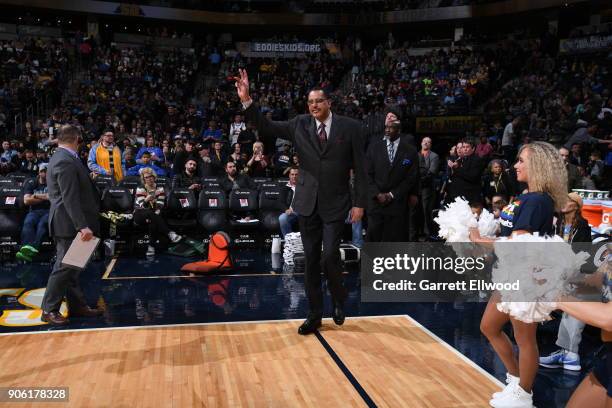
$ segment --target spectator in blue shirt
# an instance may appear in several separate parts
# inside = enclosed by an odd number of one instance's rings
[[[129,176],[140,175],[141,170],[144,168],[149,168],[153,169],[158,176],[166,176],[166,171],[160,167],[152,163],[152,154],[148,152],[144,152],[140,159],[140,163],[128,169],[126,173]]]
[[[208,58],[211,65],[211,71],[213,72],[217,72],[219,68],[221,60],[221,56],[217,49],[216,48],[209,54]]]
[[[221,129],[218,129],[216,121],[211,120],[207,129],[203,133],[202,138],[203,136],[203,145],[207,146],[216,141],[222,141],[223,135]]]
[[[11,162],[18,154],[17,150],[12,149],[9,141],[6,140],[2,142],[2,152],[0,155],[0,159],[4,162]]]
[[[142,157],[145,152],[150,153],[150,160],[154,163],[159,164],[164,163],[165,159],[164,154],[161,148],[155,145],[155,141],[153,137],[148,137],[145,142],[145,146],[141,147],[138,152],[136,158],[136,163],[142,163]]]

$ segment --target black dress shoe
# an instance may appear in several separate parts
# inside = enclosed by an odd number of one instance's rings
[[[317,328],[321,327],[322,323],[321,318],[319,317],[308,317],[302,324],[298,329],[298,334],[303,335],[311,334],[312,333],[316,332]]]
[[[345,314],[343,309],[343,305],[341,303],[337,303],[334,305],[333,314],[333,320],[336,325],[343,325],[343,324],[345,320]]]
[[[68,319],[67,319],[59,313],[55,312],[51,311],[53,312],[43,312],[41,316],[41,321],[48,323],[51,325],[65,325],[69,323]]]
[[[96,317],[101,315],[105,312],[101,309],[97,309],[91,308],[88,306],[80,306],[82,307],[72,308],[69,307],[69,316],[72,317]]]

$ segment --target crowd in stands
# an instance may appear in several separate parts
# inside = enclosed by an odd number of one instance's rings
[[[2,61],[0,73],[0,137],[7,138],[14,130],[14,117],[17,112],[23,111],[34,102],[36,98],[46,92],[50,94],[52,99],[51,104],[58,103],[66,77],[70,70],[69,58],[67,46],[62,40],[56,40],[27,38],[22,40],[6,40],[0,41],[0,61]]]
[[[511,161],[517,145],[539,140],[561,145],[568,151],[572,152],[570,162],[578,168],[569,175],[572,182],[571,188],[606,188],[603,175],[604,166],[602,160],[610,161],[609,152],[606,148],[612,129],[612,101],[610,97],[611,83],[609,73],[609,69],[604,60],[547,55],[534,48],[529,58],[524,61],[525,67],[522,74],[508,82],[485,104],[484,109],[489,120],[493,125],[489,135],[496,155]],[[502,121],[513,123],[512,129],[502,125]],[[576,172],[586,176],[586,180],[577,178]],[[515,131],[513,127],[520,122],[520,126]]]
[[[79,156],[94,177],[111,176],[116,182],[152,171],[156,177],[166,177],[173,182],[168,186],[201,191],[204,178],[217,177],[226,193],[237,187],[253,189],[252,178],[293,178],[300,162],[288,141],[278,140],[275,146],[264,145],[252,123],[244,122],[232,79],[239,68],[247,68],[255,85],[250,94],[269,118],[282,121],[306,110],[306,94],[311,87],[320,86],[334,98],[333,111],[365,121],[374,137],[381,137],[386,113],[391,110],[407,129],[409,117],[453,112],[452,107],[461,107],[463,112],[484,112],[482,125],[465,135],[450,151],[432,151],[432,141],[428,138],[413,143],[421,153],[421,181],[418,208],[409,210],[414,214],[410,240],[434,234],[430,213],[442,203],[462,194],[489,207],[508,202],[521,191],[511,168],[520,145],[539,139],[564,147],[560,152],[567,159],[571,188],[609,189],[611,157],[608,147],[612,124],[612,107],[608,66],[600,60],[553,55],[542,41],[503,41],[491,47],[439,50],[420,56],[409,55],[406,45],[396,44],[391,35],[386,43],[370,48],[347,41],[336,54],[326,50],[303,59],[258,59],[226,54],[222,48],[207,46],[197,53],[94,46],[79,85],[48,118],[25,124],[22,139],[4,138],[0,155],[0,175],[20,173],[36,178],[55,147],[54,135],[62,124],[72,123],[82,127],[83,142]],[[5,81],[4,109],[12,103],[13,90],[24,86],[33,91],[49,75],[59,79],[68,54],[62,43],[28,41],[19,52],[6,43],[1,46],[8,58],[2,63]],[[198,73],[215,74],[220,84],[210,88],[201,104],[194,93]],[[455,166],[471,169],[461,182],[453,181],[458,175]]]
[[[351,84],[343,102],[360,116],[378,106],[383,106],[385,98],[393,98],[406,114],[417,115],[431,115],[467,112],[478,100],[488,87],[490,81],[497,79],[498,72],[496,62],[500,60],[500,54],[505,51],[501,49],[493,50],[475,51],[465,48],[457,48],[449,51],[439,50],[420,56],[410,56],[406,47],[402,46],[391,49],[386,49],[380,45],[369,52],[363,49],[358,55],[356,63],[351,67]]]

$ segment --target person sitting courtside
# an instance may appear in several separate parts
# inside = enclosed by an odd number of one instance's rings
[[[185,188],[189,189],[194,190],[194,193],[198,194],[202,187],[201,179],[198,174],[197,169],[197,162],[195,158],[188,158],[185,164],[184,170],[180,173],[176,174],[173,179],[172,186],[174,188]]]
[[[244,174],[238,174],[237,168],[234,162],[230,161],[226,163],[225,168],[226,174],[220,180],[221,187],[225,192],[228,196],[230,192],[235,189],[245,189],[256,190],[257,186],[248,175]]]
[[[48,222],[50,207],[46,178],[48,165],[45,163],[39,164],[38,177],[27,182],[24,187],[24,204],[29,206],[30,209],[25,218],[21,235],[22,246],[16,256],[17,259],[27,262],[31,262],[33,257],[38,254],[40,245],[43,239],[48,233]]]
[[[298,215],[294,210],[292,206],[299,171],[298,168],[291,167],[289,171],[289,181],[284,188],[285,189],[284,193],[286,207],[283,213],[279,215],[279,221],[282,239],[286,234],[290,233],[297,224],[299,220]]]
[[[165,221],[160,214],[165,205],[165,190],[163,186],[158,186],[156,183],[157,176],[154,170],[150,168],[144,168],[140,173],[142,184],[136,191],[134,218],[135,225],[148,226],[150,241],[152,243],[160,240],[164,240],[164,236],[168,237],[172,243],[176,243],[180,241],[182,237],[169,229]],[[147,249],[146,256],[151,256],[155,255],[155,250],[154,246],[150,244]]]

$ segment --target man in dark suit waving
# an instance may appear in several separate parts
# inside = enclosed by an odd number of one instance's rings
[[[50,159],[47,175],[47,182],[50,205],[49,221],[50,233],[55,240],[57,257],[48,281],[42,304],[42,321],[55,325],[60,325],[69,322],[59,312],[62,301],[65,295],[71,317],[89,317],[101,314],[100,310],[88,308],[79,284],[79,270],[62,266],[62,261],[72,241],[78,233],[84,242],[99,234],[99,199],[94,185],[89,177],[89,172],[77,155],[80,134],[80,130],[72,125],[65,125],[60,130],[58,137],[58,148]]]
[[[267,139],[266,145],[274,146],[276,137],[291,141],[300,159],[300,169],[292,208],[299,215],[299,226],[305,253],[306,268],[305,273],[305,287],[310,309],[308,317],[298,330],[299,335],[312,333],[320,326],[323,313],[323,294],[321,284],[321,271],[326,275],[334,306],[333,311],[334,323],[342,325],[345,317],[343,307],[347,292],[342,283],[342,270],[340,261],[339,246],[345,219],[350,210],[351,223],[362,219],[367,198],[363,149],[363,129],[359,122],[331,113],[331,102],[323,89],[315,88],[309,92],[307,101],[310,114],[299,115],[288,121],[271,121],[264,117],[249,95],[249,82],[246,70],[240,70],[240,77],[236,77],[236,87],[248,121],[254,122],[260,134]],[[350,169],[355,171],[355,203],[353,207],[350,191]]]
[[[408,140],[400,137],[400,122],[396,121],[386,124],[385,129],[385,138],[377,141],[369,146],[367,154],[368,200],[368,241],[373,242],[398,242],[405,241],[407,237],[407,209],[409,193],[417,186],[419,176],[418,169],[419,164],[417,151]]]

